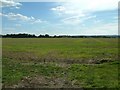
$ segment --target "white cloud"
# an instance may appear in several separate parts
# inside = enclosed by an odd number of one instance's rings
[[[17,6],[14,8],[19,9],[21,8]]]
[[[95,14],[94,16],[89,16],[87,17],[83,15],[77,15],[79,16],[74,16],[66,18],[62,20],[63,23],[68,24],[75,25],[80,24],[87,20],[94,18],[96,18]]]
[[[90,19],[92,14],[97,11],[103,11],[110,10],[114,10],[118,8],[118,1],[120,0],[70,0],[68,1],[63,3],[59,3],[58,2],[59,6],[51,8],[50,10],[51,10],[57,14],[58,15],[62,17],[63,18],[65,19],[61,20],[66,24],[70,24],[72,25],[79,24],[85,21],[86,20]]]
[[[120,0],[69,0],[71,1],[64,4],[62,5],[66,8],[69,8],[70,10],[70,8],[75,10],[76,8],[78,11],[78,8],[81,12],[81,10],[84,11],[98,11],[111,10],[119,8],[118,7],[118,1]]]
[[[0,15],[6,17],[10,20],[20,20],[27,21],[32,19],[32,17],[28,17],[21,14],[16,14],[12,13],[4,14],[1,13]]]
[[[39,23],[46,22],[39,19],[35,20],[35,18],[33,23],[32,21],[32,24],[37,23]]]
[[[21,8],[19,6],[23,5],[22,4],[18,2],[15,2],[15,0],[14,1],[12,0],[0,0],[0,3],[2,3],[2,6],[0,7],[15,7],[17,9]]]
[[[55,11],[53,12],[57,12],[55,13],[64,17],[66,16],[67,17],[69,16],[82,15],[80,14],[84,15],[88,15],[94,12],[98,11],[113,10],[118,8],[118,1],[120,0],[71,0],[63,3],[59,3],[59,6],[51,8],[50,10]]]
[[[98,25],[97,25],[87,28],[81,32],[82,34],[87,35],[118,35],[118,24],[116,23],[108,23],[104,24],[106,23],[102,23]]]
[[[11,20],[15,20],[19,19],[25,21],[32,19],[33,18],[29,17],[19,14],[10,13],[6,16]]]
[[[36,23],[40,23],[45,22],[39,19],[36,19],[33,17],[32,16],[30,17],[20,14],[10,13],[6,14],[0,13],[0,16],[6,17],[10,20],[16,20],[27,21],[32,24]]]
[[[54,8],[51,8],[51,10],[56,11],[65,11],[66,10],[65,7],[61,6],[58,6]]]
[[[77,15],[83,14],[80,10],[78,13],[75,9],[74,11],[74,8],[70,8],[69,6],[66,6],[66,4],[63,4],[63,5],[55,7],[50,9],[51,10],[55,12],[57,12],[55,13],[62,16],[65,15],[75,15],[77,12]]]

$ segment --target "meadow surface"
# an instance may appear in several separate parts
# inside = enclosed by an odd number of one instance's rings
[[[19,88],[23,87],[26,88],[31,87],[36,88],[47,87],[53,87],[57,88],[66,87],[70,87],[75,88],[73,87],[88,88],[118,88],[118,65],[120,64],[118,61],[118,39],[116,38],[3,38],[2,41],[3,41],[2,50],[3,57],[2,61],[3,73],[3,87],[6,88],[10,87],[13,88]]]

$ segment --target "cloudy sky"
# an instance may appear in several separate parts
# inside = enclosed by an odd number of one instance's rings
[[[117,35],[118,33],[118,1],[120,0],[69,0],[69,2],[18,2],[6,0],[1,0],[0,2],[2,2],[2,6],[0,6],[1,9],[2,7],[2,12],[0,13],[0,17],[2,17],[2,26],[0,24],[0,26],[2,29],[2,34],[19,33],[27,33],[39,35],[40,34],[59,35]]]

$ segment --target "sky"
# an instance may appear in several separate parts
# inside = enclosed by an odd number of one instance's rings
[[[7,0],[0,0],[1,3],[2,1],[2,6],[0,6],[0,7],[2,10],[2,12],[0,12],[0,16],[2,20],[2,25],[0,25],[0,26],[2,29],[2,34],[22,33],[26,33],[38,35],[42,34],[57,35],[118,35],[118,1],[120,0],[69,0],[69,2],[16,2],[12,0],[11,1]]]

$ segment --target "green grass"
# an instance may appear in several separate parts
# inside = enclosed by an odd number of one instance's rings
[[[86,88],[86,87],[89,88],[94,88],[92,87],[101,88],[106,88],[104,87],[109,88],[107,87],[112,88],[117,88],[118,86],[118,64],[116,63],[107,64],[109,63],[105,64],[97,65],[85,65],[75,64],[71,66],[68,70],[68,76],[70,80],[76,80],[75,84],[81,85]]]
[[[36,75],[54,79],[50,81],[55,81],[56,78],[62,78],[66,80],[65,85],[65,86],[69,87],[70,86],[74,87],[95,88],[117,88],[118,86],[118,64],[119,66],[118,57],[118,40],[115,38],[58,38],[60,39],[54,38],[3,38],[3,60],[2,58],[3,66],[3,87],[9,87],[17,84],[21,82],[23,78],[28,77],[28,76],[32,78],[36,76]],[[48,87],[52,87],[50,83]]]

